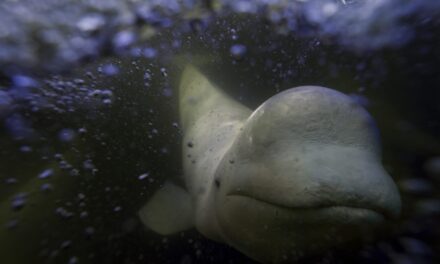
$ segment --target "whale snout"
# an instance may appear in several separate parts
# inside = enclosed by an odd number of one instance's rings
[[[382,220],[393,219],[398,217],[400,213],[400,197],[396,185],[384,169],[375,155],[350,147],[344,147],[333,145],[322,145],[316,146],[311,144],[297,152],[280,153],[280,158],[257,164],[246,163],[241,169],[240,175],[229,181],[229,186],[225,186],[225,195],[231,197],[245,197],[277,207],[293,210],[320,210],[325,209],[329,212],[334,209],[334,215],[341,213],[344,217],[353,212],[353,219],[378,223]],[[360,219],[361,214],[366,219]]]
[[[380,146],[377,129],[370,115],[347,96],[327,88],[308,86],[288,90],[273,97],[265,102],[248,118],[239,134],[223,157],[215,173],[215,184],[216,188],[215,203],[218,222],[225,240],[249,256],[264,262],[282,262],[285,257],[291,261],[296,253],[305,254],[320,251],[356,240],[370,239],[375,230],[386,222],[399,216],[401,206],[400,195],[394,182],[382,166],[381,161]]]

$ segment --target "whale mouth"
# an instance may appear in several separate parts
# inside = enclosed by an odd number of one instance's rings
[[[319,224],[327,223],[356,225],[361,224],[374,225],[378,225],[384,222],[388,218],[387,213],[372,207],[359,205],[329,204],[302,206],[293,206],[276,203],[256,197],[240,193],[232,193],[227,195],[229,202],[238,202],[247,204],[248,207],[265,208],[265,210],[272,210],[277,215],[285,214],[279,218],[290,218],[289,215],[296,215],[293,219],[297,219],[297,216],[302,216],[300,222],[312,224],[314,223]]]

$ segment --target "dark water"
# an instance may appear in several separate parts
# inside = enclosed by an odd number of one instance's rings
[[[307,25],[285,32],[282,19],[277,26],[259,13],[236,14],[238,8],[219,16],[210,14],[209,19],[190,20],[186,31],[179,26],[159,29],[141,53],[102,49],[100,55],[71,64],[77,66],[59,71],[31,65],[17,59],[17,66],[4,57],[0,98],[0,207],[0,262],[8,263],[254,263],[249,259],[230,247],[207,240],[193,229],[168,237],[162,237],[144,228],[137,217],[137,211],[166,179],[181,180],[181,133],[178,119],[176,86],[183,61],[190,61],[201,68],[203,73],[226,92],[247,106],[254,108],[271,96],[290,87],[309,84],[327,86],[351,95],[367,108],[377,122],[382,139],[384,165],[399,187],[403,203],[402,217],[385,228],[381,237],[374,243],[345,247],[305,259],[304,263],[438,263],[440,247],[439,219],[440,209],[440,142],[439,37],[440,19],[429,12],[424,18],[413,14],[400,17],[411,29],[411,38],[396,37],[388,41],[378,37],[394,35],[399,27],[379,27],[377,31],[386,31],[381,35],[368,31],[360,41],[355,34],[341,42],[340,35],[321,34],[316,25],[307,20],[301,21]]]

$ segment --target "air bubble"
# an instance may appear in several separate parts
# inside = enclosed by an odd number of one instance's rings
[[[74,215],[75,214],[62,207],[59,207],[55,209],[55,214],[62,218],[63,219],[69,219],[73,217]]]
[[[18,182],[16,178],[7,178],[6,180],[5,178],[5,183],[8,184],[14,184]]]
[[[143,180],[147,178],[149,175],[149,173],[145,173],[138,176],[139,181],[140,180]]]
[[[231,46],[230,50],[230,54],[231,54],[233,58],[238,59],[242,59],[247,51],[247,49],[245,45],[240,44],[236,44],[232,46]]]
[[[51,177],[53,174],[53,169],[47,169],[43,171],[38,175],[38,178],[43,179],[45,179]]]
[[[40,190],[43,192],[49,192],[53,190],[53,188],[52,184],[49,183],[45,183],[40,186]]]
[[[15,195],[12,200],[11,204],[11,208],[16,211],[21,210],[26,204],[27,198],[27,194],[25,193],[20,193],[16,195]]]
[[[157,50],[153,48],[145,48],[142,53],[145,58],[151,59],[156,57],[157,55]]]
[[[113,39],[113,44],[116,50],[124,49],[128,47],[134,43],[136,39],[136,35],[132,32],[127,30],[128,31],[122,31],[116,34],[114,38]]]
[[[75,137],[75,135],[76,135],[74,130],[69,128],[66,128],[61,130],[58,135],[59,140],[63,142],[68,142],[72,141]]]
[[[108,76],[113,76],[119,74],[120,70],[119,67],[113,64],[107,64],[102,67],[102,73]]]
[[[83,17],[77,23],[77,27],[82,31],[89,33],[98,31],[100,29],[105,25],[105,21],[104,17],[98,14],[94,14]]]
[[[166,68],[161,68],[160,71],[163,77],[167,77],[168,75]]]

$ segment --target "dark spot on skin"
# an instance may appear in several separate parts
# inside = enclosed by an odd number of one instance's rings
[[[190,149],[191,148],[195,145],[191,142],[188,142],[187,145]]]
[[[193,165],[194,164],[196,163],[196,160],[193,160],[191,161]]]
[[[215,179],[215,181],[214,182],[216,187],[219,188],[220,188],[220,184],[221,184],[219,179]]]
[[[236,162],[233,160],[229,160],[229,162],[230,164],[234,164]]]

